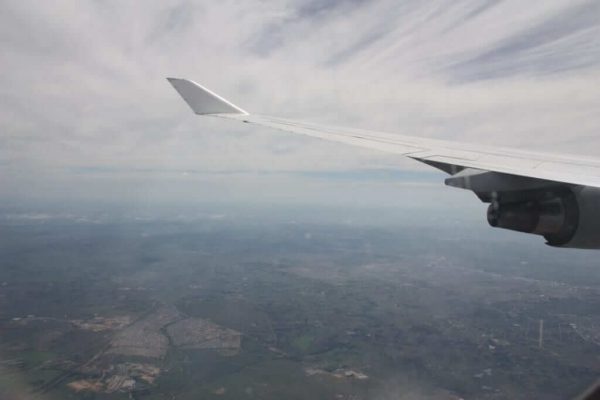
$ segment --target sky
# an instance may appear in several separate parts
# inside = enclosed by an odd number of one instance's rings
[[[358,187],[367,203],[383,203],[417,185],[442,185],[442,175],[400,157],[247,126],[195,116],[164,79],[169,76],[194,79],[250,112],[412,135],[546,151],[600,156],[600,2],[575,0],[532,2],[505,0],[402,1],[394,0],[276,0],[212,1],[150,0],[137,2],[104,0],[51,1],[3,0],[0,9],[0,198],[17,200],[97,199],[141,201],[150,198],[208,200],[264,198],[275,201],[343,201]]]

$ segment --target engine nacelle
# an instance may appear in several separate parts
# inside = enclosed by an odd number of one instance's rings
[[[600,189],[589,187],[575,187],[559,189],[528,191],[517,193],[512,193],[507,196],[500,195],[498,199],[492,201],[488,209],[487,218],[491,226],[544,236],[549,246],[591,249],[600,249]]]

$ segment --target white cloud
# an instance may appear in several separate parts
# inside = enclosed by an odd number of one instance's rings
[[[392,156],[195,117],[164,80],[166,76],[188,77],[201,82],[249,110],[330,123],[457,140],[599,155],[600,105],[600,24],[588,16],[599,8],[596,1],[550,1],[524,4],[518,1],[356,1],[231,1],[209,2],[162,1],[89,1],[4,1],[0,15],[0,150],[1,180],[16,185],[23,176],[31,175],[46,179],[68,174],[75,168],[114,168],[114,180],[125,170],[277,171],[375,168],[389,166],[420,168],[414,164]]]

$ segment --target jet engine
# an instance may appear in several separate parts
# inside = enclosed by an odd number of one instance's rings
[[[600,249],[600,189],[591,187],[557,187],[559,188],[502,193],[495,193],[490,200],[490,205],[487,212],[487,218],[490,226],[544,236],[548,245],[556,247],[563,247],[587,249]]]

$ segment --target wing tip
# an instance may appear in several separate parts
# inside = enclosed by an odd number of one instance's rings
[[[191,80],[182,78],[166,77],[167,80],[186,102],[194,112],[199,115],[229,114],[246,115],[250,115],[248,112],[230,102],[217,94],[197,83]]]

